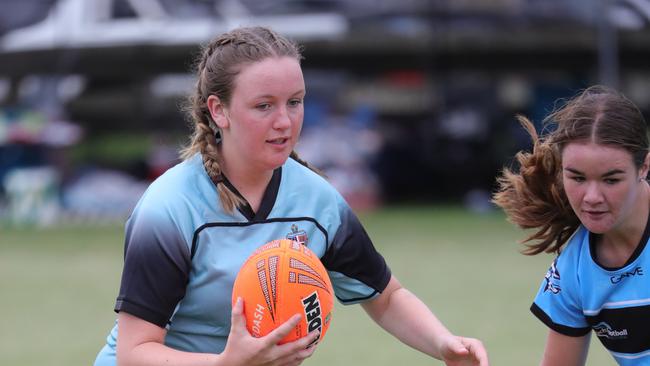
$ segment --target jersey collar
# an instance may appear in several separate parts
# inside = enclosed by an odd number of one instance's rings
[[[618,270],[627,266],[636,260],[640,256],[644,249],[647,243],[650,238],[650,215],[648,215],[648,220],[645,227],[644,232],[639,243],[636,248],[632,254],[628,259],[622,266],[617,268],[604,266],[598,261],[596,249],[596,243],[599,235],[589,232],[589,247],[591,256],[593,261],[605,270],[614,271]]]
[[[266,188],[258,211],[254,212],[250,205],[237,189],[230,182],[224,174],[223,179],[223,183],[234,193],[243,200],[244,204],[245,205],[237,207],[238,211],[249,221],[258,221],[265,220],[270,213],[275,203],[280,185],[282,173],[282,167],[278,167],[273,172],[272,178]]]

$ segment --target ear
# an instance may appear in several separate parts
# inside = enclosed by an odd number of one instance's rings
[[[640,173],[639,179],[643,179],[645,180],[647,178],[650,167],[650,153],[647,153],[643,163],[639,169],[639,175]]]
[[[225,107],[218,97],[214,95],[210,95],[207,100],[207,106],[212,119],[220,129],[228,128],[229,121],[225,114]]]

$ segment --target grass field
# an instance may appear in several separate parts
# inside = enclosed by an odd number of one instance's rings
[[[517,239],[523,234],[509,225],[501,214],[471,214],[456,207],[394,207],[360,215],[367,230],[401,282],[426,302],[453,332],[482,339],[489,352],[491,364],[498,366],[538,365],[547,329],[527,311],[552,257],[548,256],[527,257],[518,253]],[[112,309],[118,289],[122,260],[123,231],[120,225],[88,228],[70,226],[53,229],[32,230],[0,227],[0,284],[2,323],[0,327],[0,365],[17,366],[58,366],[91,365],[115,318]],[[337,303],[330,331],[313,357],[303,364],[315,366],[335,365],[410,366],[441,364],[395,341],[368,319],[359,306],[343,306]],[[587,365],[603,366],[616,364],[594,338]]]

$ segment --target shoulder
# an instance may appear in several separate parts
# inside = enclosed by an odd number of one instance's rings
[[[585,254],[588,255],[588,241],[589,233],[582,225],[576,231],[558,256],[553,262],[542,280],[537,294],[531,308],[532,313],[550,328],[562,334],[572,336],[583,336],[591,330],[583,314],[584,302],[584,292],[580,284],[582,275],[585,270]]]
[[[574,233],[562,250],[552,263],[545,276],[546,284],[545,291],[548,290],[553,293],[557,293],[561,290],[566,293],[567,291],[574,292],[578,289],[580,280],[580,269],[585,267],[580,263],[588,256],[589,232],[581,225]]]
[[[282,168],[282,179],[278,196],[278,205],[283,207],[282,213],[286,216],[307,216],[315,218],[329,232],[333,235],[347,221],[355,219],[351,209],[341,194],[326,179],[307,167],[292,159],[288,159]]]
[[[589,232],[584,226],[580,225],[576,230],[562,249],[557,259],[557,265],[562,268],[569,267],[574,267],[578,265],[578,263],[585,259],[590,259],[589,250]]]
[[[173,206],[185,204],[197,199],[204,199],[206,194],[214,193],[215,189],[203,167],[201,156],[198,154],[190,158],[177,164],[168,170],[150,184],[139,204],[145,208],[151,206],[158,208],[161,206]]]
[[[295,191],[301,192],[304,194],[325,196],[329,196],[331,198],[336,198],[337,202],[342,199],[342,197],[335,187],[329,183],[326,179],[317,173],[290,157],[283,166],[283,184]]]
[[[199,213],[208,210],[204,207],[207,202],[213,203],[218,199],[215,188],[204,170],[200,156],[198,154],[172,167],[151,183],[137,204],[131,216],[131,220],[143,220],[147,222],[156,222],[162,225],[178,228],[192,233],[194,227],[198,225]]]

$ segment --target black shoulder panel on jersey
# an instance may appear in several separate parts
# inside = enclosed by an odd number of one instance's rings
[[[386,287],[391,277],[391,272],[384,259],[376,250],[371,240],[357,217],[350,209],[346,208],[341,214],[341,224],[325,254],[321,259],[324,265],[328,270],[338,272],[359,281],[381,293]]]
[[[132,216],[127,224],[125,248],[125,260],[119,295],[115,307],[116,312],[124,311],[161,327],[165,327],[172,315],[179,301],[184,297],[189,275],[191,263],[189,250],[178,232],[168,225],[143,217]]]
[[[591,331],[591,327],[579,328],[575,328],[555,323],[552,320],[537,304],[533,303],[531,306],[530,311],[540,320],[551,329],[561,334],[573,337],[581,337],[587,334]]]

